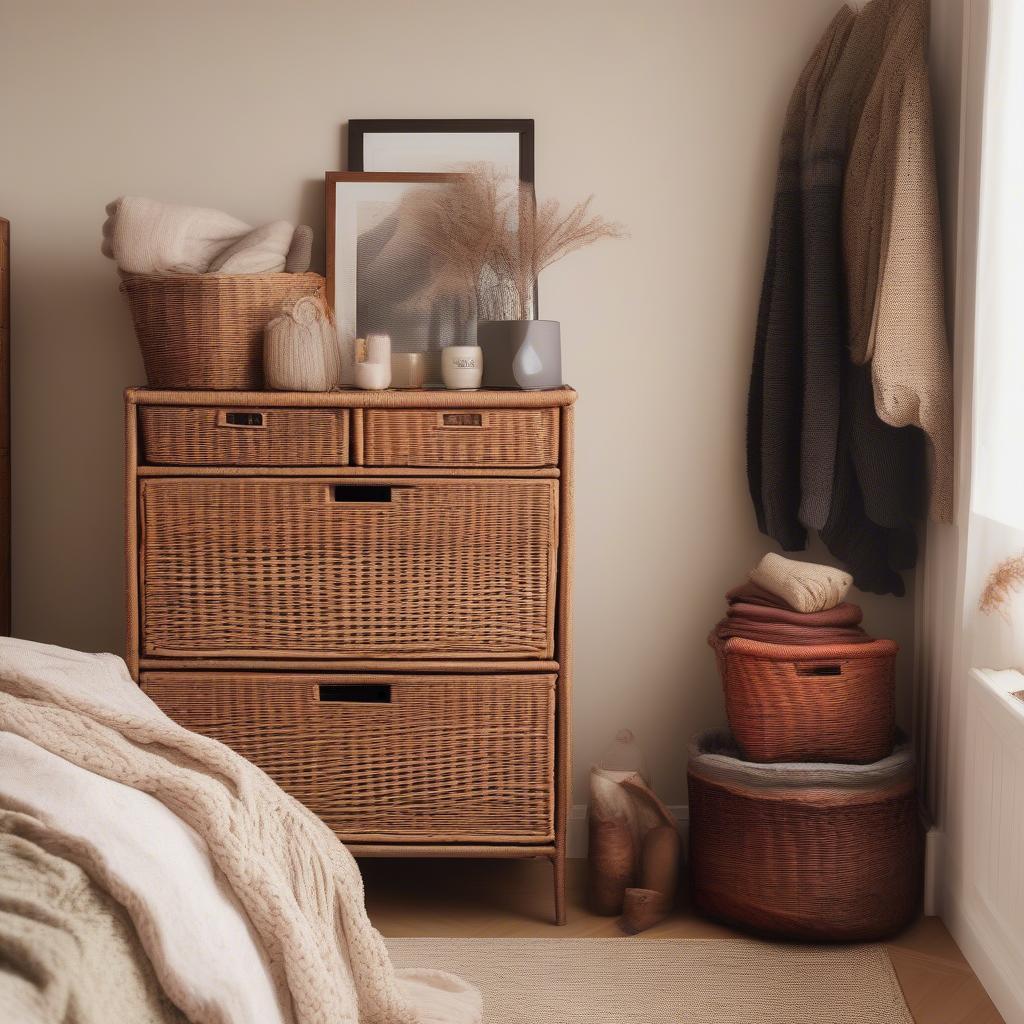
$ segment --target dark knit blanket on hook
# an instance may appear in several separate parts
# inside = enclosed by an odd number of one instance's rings
[[[747,466],[749,486],[760,530],[778,541],[785,551],[802,550],[806,544],[806,532],[799,519],[802,352],[802,290],[803,264],[800,169],[804,130],[808,110],[816,108],[821,90],[835,64],[854,20],[852,12],[845,6],[835,15],[800,77],[789,104],[782,133],[768,253],[760,301],[748,400]]]

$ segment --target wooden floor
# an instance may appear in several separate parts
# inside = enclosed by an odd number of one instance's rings
[[[551,924],[551,868],[547,861],[406,860],[364,860],[360,861],[366,888],[366,901],[372,922],[386,936],[543,937],[610,937],[618,935],[614,919],[593,916],[584,907],[585,863],[570,861],[568,923],[562,928]],[[886,945],[917,1024],[1001,1024],[1001,1018],[942,923],[937,918],[924,918]],[[670,919],[644,934],[649,937],[675,938],[729,936],[734,932],[701,919],[684,907]]]

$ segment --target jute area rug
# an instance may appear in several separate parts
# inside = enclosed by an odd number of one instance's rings
[[[882,945],[836,947],[780,945],[740,939],[515,939],[393,938],[386,941],[397,967],[433,967],[453,972],[478,985],[484,994],[486,1024],[698,1024],[914,1024],[888,956]]]

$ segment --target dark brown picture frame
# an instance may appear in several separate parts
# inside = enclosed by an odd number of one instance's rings
[[[521,181],[532,185],[535,181],[535,127],[533,119],[356,119],[348,121],[347,163],[350,171],[363,171],[364,138],[366,134],[389,133],[399,134],[420,133],[513,133],[519,135],[519,177]]]

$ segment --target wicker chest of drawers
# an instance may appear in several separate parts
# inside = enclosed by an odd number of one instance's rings
[[[564,869],[568,796],[574,391],[540,392],[170,392],[133,389],[126,393],[126,546],[129,668],[146,692],[175,720],[233,746],[319,815],[358,856],[547,857],[554,865],[556,919],[564,921]]]

